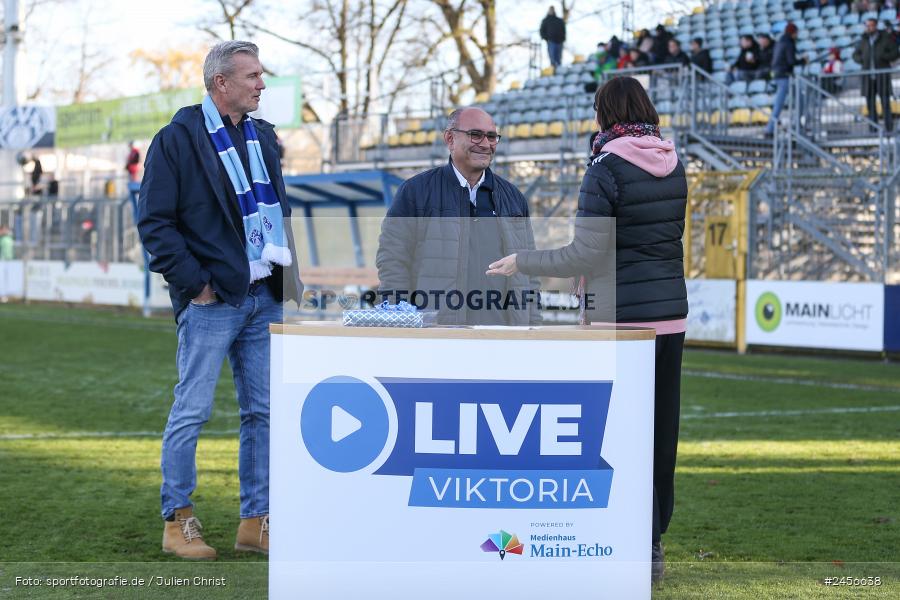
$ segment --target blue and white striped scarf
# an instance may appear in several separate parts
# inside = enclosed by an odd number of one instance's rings
[[[235,191],[241,211],[245,234],[245,247],[249,263],[251,282],[270,276],[274,265],[290,266],[293,261],[286,243],[281,206],[269,178],[255,129],[250,118],[245,119],[243,125],[248,153],[252,185],[248,181],[239,155],[235,149],[217,108],[211,98],[207,94],[202,102],[205,125]]]

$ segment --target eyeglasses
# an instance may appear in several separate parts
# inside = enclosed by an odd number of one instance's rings
[[[481,142],[486,138],[488,143],[492,145],[498,143],[502,136],[494,132],[485,132],[477,129],[469,130],[464,130],[453,128],[449,130],[467,134],[472,143],[477,144]]]

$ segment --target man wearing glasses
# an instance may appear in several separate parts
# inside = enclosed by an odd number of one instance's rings
[[[452,325],[528,325],[540,322],[537,297],[539,287],[535,279],[520,274],[507,280],[486,274],[487,265],[517,249],[532,249],[534,245],[527,201],[514,185],[493,173],[489,167],[501,137],[491,116],[479,108],[461,108],[450,114],[443,137],[451,158],[447,164],[415,175],[399,187],[382,226],[376,261],[382,297],[394,303],[404,300],[421,309],[438,311],[438,323]]]

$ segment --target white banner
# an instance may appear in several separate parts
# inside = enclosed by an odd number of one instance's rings
[[[67,265],[62,261],[29,261],[25,271],[27,300],[71,302],[89,304],[141,307],[144,299],[145,273],[138,265],[131,263],[74,262]],[[165,308],[171,306],[161,277],[152,273],[151,282],[151,308]]]
[[[456,600],[463,598],[650,598],[650,569],[654,342],[553,339],[508,339],[486,338],[477,330],[460,339],[442,338],[440,329],[409,336],[396,330],[341,338],[339,327],[329,336],[323,326],[309,335],[274,335],[272,343],[270,515],[278,530],[271,537],[269,597],[274,599],[303,597],[318,600],[369,598]]]
[[[686,340],[719,342],[732,344],[736,342],[736,280],[689,279],[686,281],[689,306],[687,321]]]
[[[0,301],[4,301],[8,299],[14,298],[18,299],[24,297],[24,276],[23,261],[12,260],[10,261],[0,261]]]
[[[883,350],[884,312],[884,285],[871,283],[841,283],[785,281],[749,280],[747,284],[746,313],[745,319],[748,344],[847,350],[878,351]]]

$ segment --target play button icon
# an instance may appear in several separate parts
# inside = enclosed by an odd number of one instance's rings
[[[332,442],[338,442],[350,435],[361,429],[363,423],[338,405],[332,406],[331,427],[331,438]]]
[[[384,401],[375,389],[365,382],[349,376],[337,376],[326,379],[312,387],[302,405],[300,419],[302,441],[310,455],[317,463],[329,470],[343,473],[357,471],[371,464],[380,455],[386,444],[389,433],[389,422],[388,411]]]

